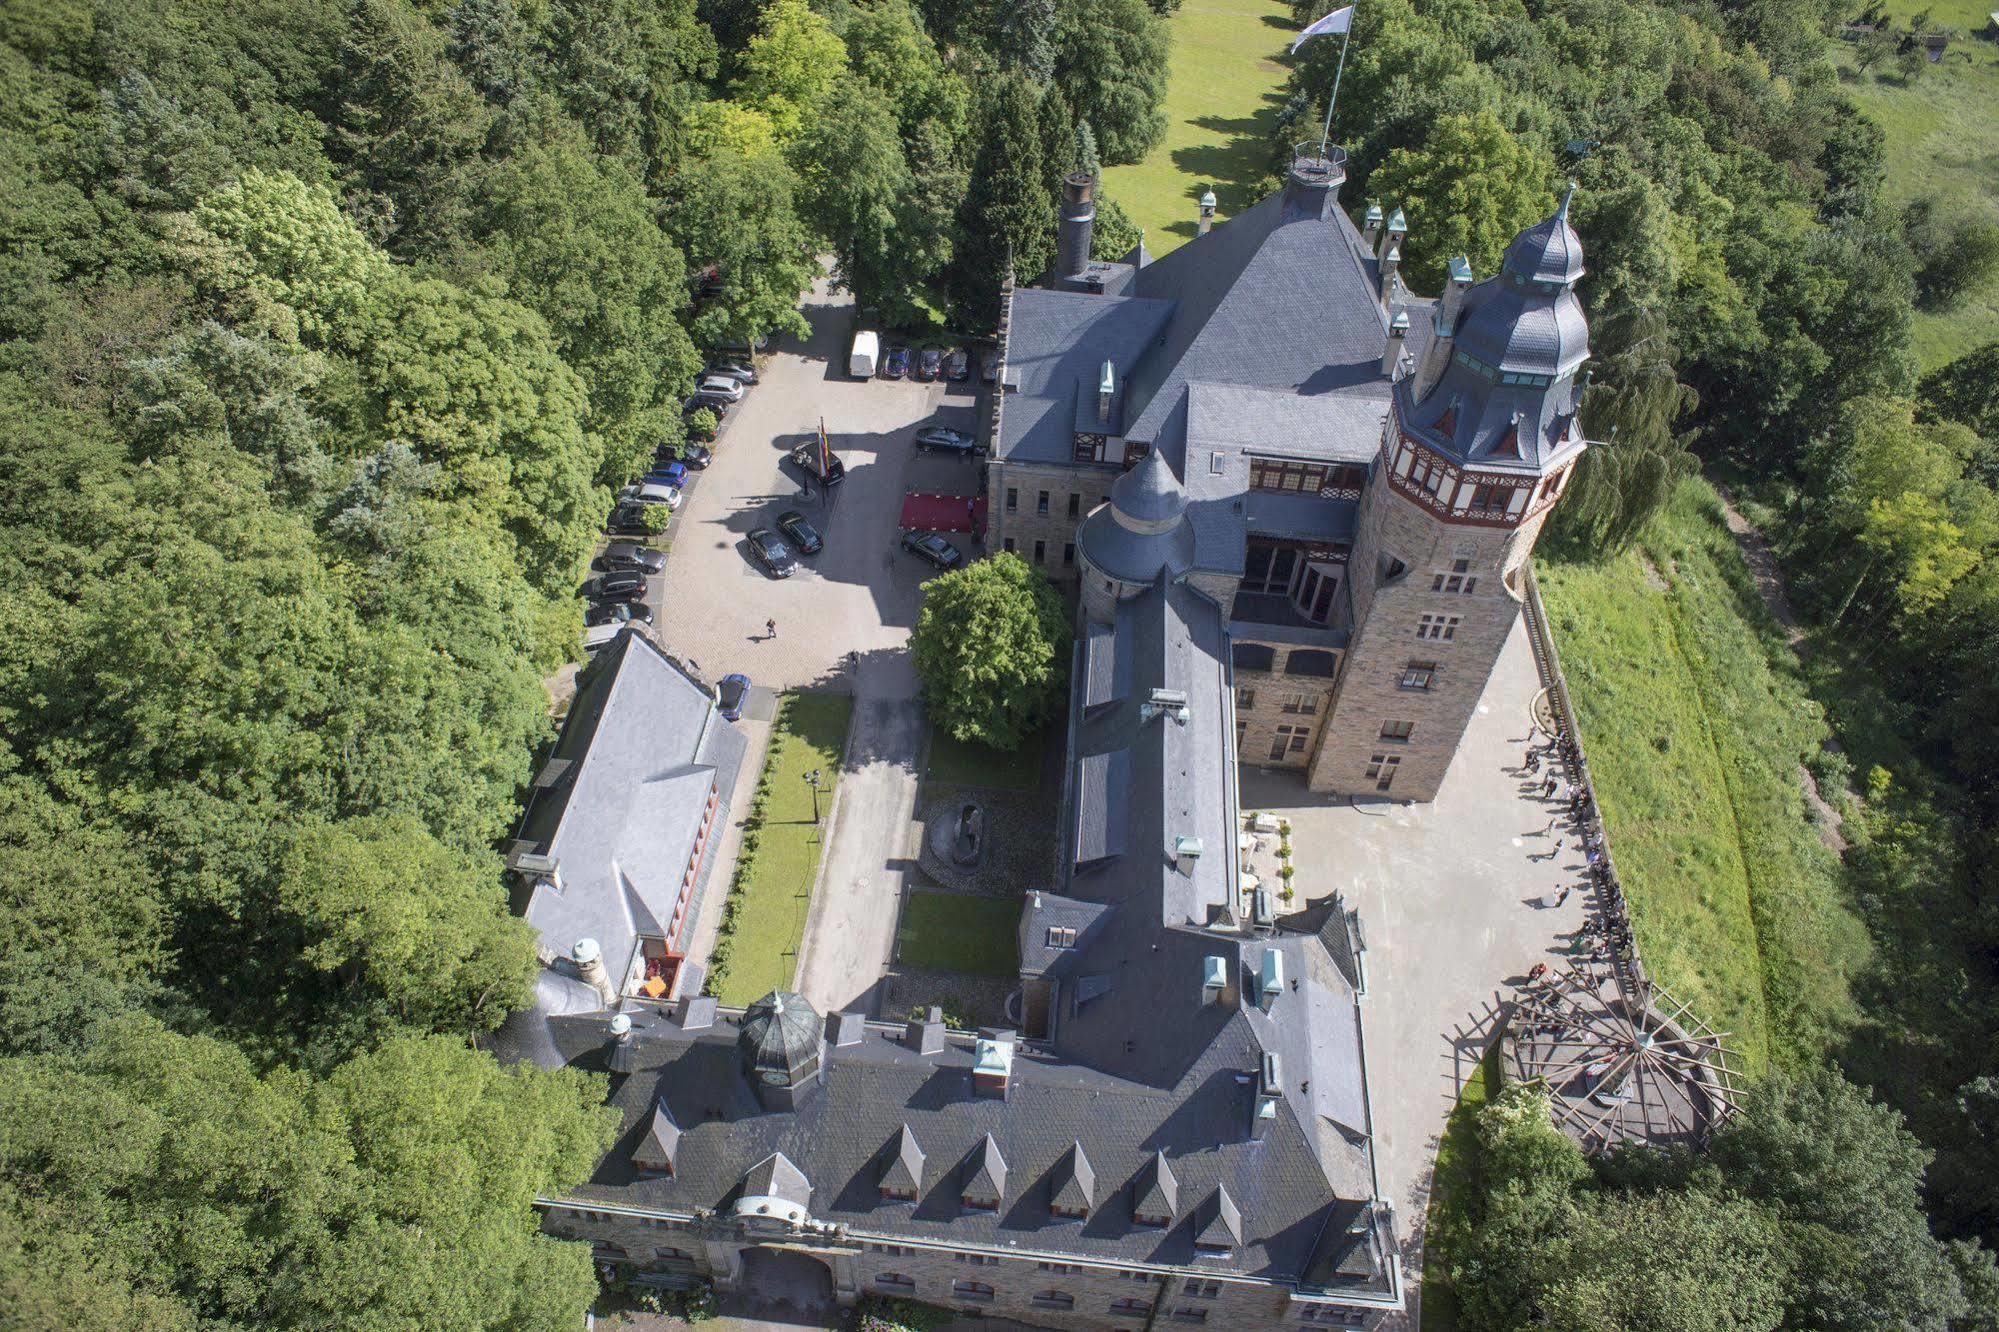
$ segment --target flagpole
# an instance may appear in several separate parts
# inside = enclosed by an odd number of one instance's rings
[[[1350,17],[1343,35],[1342,49],[1336,68],[1336,76],[1329,99],[1322,131],[1321,150],[1322,156],[1327,155],[1329,146],[1330,126],[1336,101],[1352,26],[1352,17]]]

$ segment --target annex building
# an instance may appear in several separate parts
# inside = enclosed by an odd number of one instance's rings
[[[1371,1327],[1405,1305],[1393,1217],[1377,1167],[1362,1015],[1366,983],[1360,923],[1337,897],[1284,917],[1241,887],[1237,763],[1295,767],[1314,790],[1424,799],[1435,793],[1520,606],[1520,570],[1584,443],[1574,417],[1587,331],[1572,289],[1583,264],[1565,207],[1514,240],[1501,273],[1475,283],[1461,261],[1438,301],[1411,296],[1397,273],[1403,218],[1371,209],[1357,229],[1338,205],[1342,154],[1298,158],[1282,191],[1157,262],[1089,263],[1090,180],[1071,178],[1056,272],[1006,296],[1003,368],[990,413],[993,541],[1076,583],[1079,618],[1055,881],[1024,886],[1016,1026],[959,1033],[937,1017],[887,1024],[776,992],[743,1010],[718,1008],[684,969],[658,994],[632,897],[631,823],[571,801],[565,818],[592,817],[585,911],[560,827],[540,829],[513,863],[547,946],[546,1002],[510,1023],[503,1042],[520,1056],[607,1072],[623,1129],[588,1184],[544,1207],[549,1231],[592,1242],[600,1261],[666,1281],[709,1278],[722,1290],[819,1280],[843,1303],[876,1292],[1053,1327]],[[707,751],[681,742],[625,774],[637,792],[668,781]],[[534,914],[559,875],[563,907]]]

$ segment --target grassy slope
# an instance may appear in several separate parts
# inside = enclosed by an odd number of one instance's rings
[[[819,859],[823,826],[813,826],[812,792],[802,775],[815,768],[823,774],[818,804],[822,814],[829,808],[837,781],[853,702],[844,695],[800,694],[790,696],[773,731],[764,777],[770,786],[760,840],[735,908],[728,974],[717,989],[724,1004],[745,1005],[773,989],[791,986]]]
[[[1799,757],[1816,749],[1828,731],[1782,635],[1763,609],[1706,482],[1689,482],[1632,551],[1595,567],[1542,559],[1542,580],[1644,955],[1658,978],[1730,1038],[1753,1069],[1818,1053],[1853,1016],[1847,982],[1868,952],[1864,931],[1842,897],[1837,863],[1808,821],[1798,777]]]
[[[1296,32],[1284,0],[1188,0],[1171,20],[1173,51],[1165,107],[1168,123],[1165,139],[1140,163],[1110,168],[1104,173],[1104,188],[1145,232],[1146,244],[1155,256],[1168,252],[1197,233],[1198,199],[1206,187],[1216,190],[1221,218],[1253,204],[1264,193],[1268,158],[1267,135],[1280,104],[1286,69],[1276,61]]]
[[[1906,87],[1892,71],[1857,72],[1847,45],[1838,42],[1836,56],[1845,88],[1856,104],[1881,124],[1887,136],[1887,178],[1891,193],[1899,199],[1930,192],[1954,203],[1973,202],[1999,220],[1999,44],[1976,38],[1953,41],[1942,63],[1931,67]],[[1999,336],[1999,281],[1974,293],[1955,310],[1917,314],[1913,345],[1926,371]],[[1983,29],[1990,6],[1985,0],[1947,0],[1931,5],[1919,0],[1897,0],[1888,7],[1890,15],[1904,26],[1918,9],[1931,8],[1936,23],[1971,34]]]
[[[992,975],[1013,975],[1018,972],[1017,931],[1022,905],[1017,898],[988,898],[920,891],[911,892],[905,908],[897,946],[897,959],[909,966]]]

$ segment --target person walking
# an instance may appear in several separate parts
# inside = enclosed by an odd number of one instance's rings
[[[777,635],[777,631],[774,618],[769,618],[766,622],[766,638],[773,641]]]

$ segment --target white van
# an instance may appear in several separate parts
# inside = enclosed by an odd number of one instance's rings
[[[876,374],[880,348],[879,336],[876,332],[863,330],[855,334],[850,361],[850,374],[855,378],[870,379]]]

